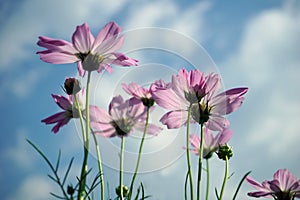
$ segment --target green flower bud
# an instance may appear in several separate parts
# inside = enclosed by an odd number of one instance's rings
[[[127,186],[123,185],[122,184],[123,196],[123,197],[127,197],[129,193],[129,190]],[[116,193],[118,196],[119,198],[121,195],[121,190],[119,185],[116,189]]]
[[[217,153],[217,154],[219,158],[219,159],[226,160],[226,156],[228,160],[233,156],[233,152],[231,147],[226,144],[224,145],[219,147],[219,149]]]

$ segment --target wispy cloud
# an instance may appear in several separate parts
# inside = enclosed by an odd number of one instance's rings
[[[267,169],[259,164],[265,162],[272,162],[271,166],[275,169],[281,167],[285,167],[291,170],[300,168],[293,160],[299,156],[299,152],[290,150],[291,147],[297,145],[295,141],[299,141],[300,137],[298,133],[300,128],[299,124],[300,116],[298,111],[300,106],[299,102],[300,98],[299,88],[300,82],[297,77],[300,72],[299,66],[300,60],[299,54],[300,50],[299,45],[295,44],[300,42],[300,17],[299,12],[300,4],[295,1],[286,1],[281,8],[275,8],[266,10],[251,19],[246,25],[237,50],[228,57],[222,66],[223,76],[227,85],[232,85],[241,84],[249,86],[250,90],[246,97],[243,113],[239,113],[244,117],[241,119],[235,119],[233,115],[233,126],[245,136],[240,137],[241,141],[237,141],[238,144],[242,143],[249,148],[240,151],[245,153],[251,149],[247,155],[253,159],[244,161],[250,163],[257,173],[262,175]],[[243,163],[237,162],[236,167],[243,165]]]
[[[39,200],[49,200],[50,196],[49,191],[50,193],[50,191],[55,193],[57,190],[54,186],[49,180],[46,176],[44,177],[36,175],[29,177],[22,182],[20,188],[15,191],[7,200],[18,200],[22,199]]]

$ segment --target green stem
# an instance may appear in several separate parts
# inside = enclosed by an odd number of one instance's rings
[[[124,136],[122,136],[121,145],[120,160],[120,168],[119,177],[120,193],[120,200],[123,200],[124,196],[123,198],[124,195],[123,194],[123,170],[124,154],[124,148],[125,140]]]
[[[193,182],[192,173],[190,157],[190,143],[189,139],[190,135],[190,125],[191,109],[191,104],[188,109],[187,124],[186,141],[187,150],[186,151],[187,159],[188,171],[189,175],[190,189],[191,200],[195,199],[194,198],[193,189]]]
[[[81,108],[78,100],[77,95],[74,95],[75,102],[77,111],[79,116],[82,133],[82,137],[84,141],[85,139],[85,135],[84,122],[83,117],[81,112]]]
[[[228,158],[226,155],[225,159],[226,157],[225,172],[225,173],[223,182],[221,191],[219,200],[222,200],[223,195],[225,187],[228,177]]]
[[[201,128],[200,143],[199,159],[198,168],[198,174],[197,191],[197,200],[200,200],[201,186],[201,180],[202,168],[203,156],[203,152],[204,136],[204,128],[203,124],[201,124]]]
[[[99,146],[97,140],[97,139],[94,133],[92,133],[94,139],[96,151],[97,153],[97,157],[99,172],[100,176],[101,188],[101,200],[104,200],[105,196],[104,198],[104,191],[105,193],[104,188],[105,190],[104,185],[104,178],[102,166],[101,157]]]
[[[80,181],[78,193],[79,193],[78,198],[78,200],[83,200],[84,198],[85,193],[86,179],[88,168],[87,164],[89,147],[89,129],[90,131],[89,120],[90,116],[89,115],[89,99],[90,85],[91,71],[88,71],[88,74],[86,86],[86,104],[85,108],[86,112],[86,120],[85,137],[83,138],[84,140],[84,158],[81,171]]]
[[[137,174],[140,162],[142,151],[143,146],[145,138],[147,132],[149,119],[150,113],[150,107],[147,107],[147,113],[146,120],[145,124],[144,131],[141,141],[139,149],[138,159],[137,160],[135,171],[131,182],[129,194],[128,199],[129,200],[131,199],[132,192],[133,190],[134,184]]]
[[[206,200],[208,200],[209,194],[210,180],[210,174],[209,163],[209,159],[206,159],[206,166],[207,174],[207,178],[206,182],[207,180],[206,187]]]

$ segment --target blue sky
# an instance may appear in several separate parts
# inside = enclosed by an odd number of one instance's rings
[[[93,0],[81,1],[35,0],[11,1],[5,0],[0,2],[0,39],[0,98],[2,118],[1,122],[2,130],[0,142],[0,161],[1,171],[0,177],[2,200],[17,200],[21,199],[40,200],[51,199],[49,192],[58,190],[47,177],[49,168],[24,140],[28,138],[36,144],[54,161],[59,148],[63,150],[64,166],[72,156],[76,157],[72,175],[76,176],[82,160],[81,142],[76,131],[76,124],[72,123],[55,135],[51,131],[51,127],[40,123],[42,119],[59,110],[49,94],[62,94],[61,86],[66,76],[76,76],[76,69],[74,65],[52,65],[41,61],[35,52],[41,49],[36,44],[38,36],[42,35],[69,40],[77,25],[88,22],[94,35],[107,22],[113,20],[123,27],[125,34],[133,36],[146,27],[167,28],[159,38],[150,33],[156,33],[160,29],[151,30],[145,35],[127,40],[124,49],[141,61],[141,68],[129,69],[114,68],[114,74],[94,75],[95,86],[94,90],[100,93],[101,99],[92,99],[102,106],[107,106],[109,99],[119,91],[117,85],[109,86],[124,81],[136,81],[147,85],[152,78],[158,78],[156,73],[159,69],[163,69],[159,74],[165,78],[169,77],[172,72],[184,66],[190,68],[197,67],[221,73],[225,89],[240,86],[249,86],[243,106],[229,117],[234,135],[230,143],[234,150],[234,156],[230,161],[230,169],[234,174],[227,186],[228,195],[226,199],[230,197],[239,179],[246,172],[252,169],[252,177],[261,181],[271,178],[274,172],[280,168],[287,168],[300,179],[300,153],[297,149],[300,138],[300,81],[299,77],[300,71],[300,4],[298,0],[277,1],[273,0],[233,1],[175,1],[167,0],[159,1],[115,0],[105,1]],[[183,199],[183,183],[186,169],[184,156],[180,156],[181,150],[176,150],[169,160],[162,164],[165,159],[157,149],[171,149],[176,145],[180,148],[182,134],[167,131],[157,139],[149,139],[149,144],[145,149],[150,157],[145,159],[144,170],[148,172],[141,175],[139,180],[144,180],[147,193],[154,195],[152,199]],[[118,175],[113,166],[113,162],[106,158],[105,171],[110,180],[111,192],[117,183]],[[223,170],[223,163],[214,158],[215,165],[212,169],[215,186],[219,188]],[[156,49],[130,50],[144,43],[148,45],[154,45],[170,51],[180,53],[178,55]],[[245,192],[252,191],[251,187],[245,184],[240,194],[240,199],[248,199]],[[191,50],[188,43],[201,45],[203,49],[196,48]],[[118,155],[103,149],[104,156]],[[149,173],[146,164],[157,169]],[[96,166],[94,159],[91,155],[92,166]],[[139,73],[146,77],[146,82],[140,77]],[[168,30],[172,30],[169,39],[167,34]],[[185,66],[195,62],[197,66]],[[116,144],[118,140],[114,140],[109,144]],[[192,166],[196,169],[196,158]],[[180,36],[181,40],[175,40],[176,36]]]

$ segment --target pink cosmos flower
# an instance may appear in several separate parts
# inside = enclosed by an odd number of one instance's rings
[[[214,137],[211,131],[207,128],[205,128],[204,131],[204,135],[203,154],[203,158],[207,159],[211,158],[211,157],[215,151],[216,152],[219,148],[219,146],[223,146],[224,145],[229,141],[232,136],[233,132],[229,129],[225,129],[221,131]],[[201,140],[197,134],[193,134],[191,135],[190,136],[190,142],[192,147],[191,152],[197,155],[199,155],[200,149],[200,144]]]
[[[220,131],[229,127],[229,121],[222,116],[232,112],[239,108],[244,98],[243,95],[247,92],[248,88],[238,88],[232,89],[217,95],[216,94],[221,87],[221,81],[219,75],[212,73],[206,76],[198,70],[193,70],[189,72],[182,68],[177,75],[172,75],[172,81],[169,88],[157,87],[152,96],[155,100],[157,104],[164,108],[172,110],[164,115],[160,120],[164,124],[169,128],[178,128],[187,123],[188,108],[191,106],[191,112],[192,118],[189,122],[193,123],[198,122],[199,124],[203,124],[211,130]]]
[[[178,128],[187,123],[188,109],[190,105],[197,103],[206,95],[213,94],[216,89],[220,88],[220,77],[216,74],[211,73],[207,76],[204,75],[204,73],[197,70],[193,70],[189,72],[185,69],[181,69],[178,73],[178,75],[173,75],[171,83],[165,84],[159,86],[156,84],[155,90],[152,95],[157,104],[162,107],[171,110],[162,117],[160,121],[164,124],[170,129],[174,128]],[[191,120],[191,123],[195,123],[195,121]]]
[[[152,93],[151,88],[149,89],[144,88],[139,85],[136,83],[133,82],[129,84],[128,85],[124,83],[122,84],[122,88],[123,88],[125,92],[133,96],[138,99],[148,99],[152,98],[152,94],[150,93]]]
[[[49,63],[58,64],[72,63],[77,62],[78,71],[81,76],[84,76],[85,71],[91,71],[96,70],[100,73],[104,69],[110,72],[112,72],[111,64],[122,66],[136,66],[138,61],[134,59],[128,57],[124,54],[116,52],[123,44],[124,36],[119,37],[119,35],[122,30],[123,29],[114,22],[109,22],[103,27],[95,38],[94,37],[91,32],[89,26],[85,23],[77,27],[72,37],[72,43],[68,42],[64,40],[55,39],[43,36],[39,37],[38,45],[47,49],[47,50],[37,52],[42,60]]]
[[[252,186],[259,191],[253,192],[249,192],[248,195],[256,198],[261,197],[272,198],[272,197],[276,200],[292,200],[296,198],[300,198],[300,180],[296,180],[298,179],[290,172],[286,169],[279,169],[273,176],[273,180],[269,181],[265,181],[261,184],[256,181],[247,175],[246,179],[251,186]]]
[[[73,95],[68,95],[67,98],[63,96],[59,95],[56,95],[52,94],[52,96],[55,102],[63,111],[57,113],[46,118],[40,121],[46,124],[57,124],[52,128],[52,132],[57,133],[61,127],[62,127],[68,123],[72,118],[79,118],[78,111],[74,104],[73,103]],[[76,94],[79,100],[79,102],[81,106],[81,110],[83,110],[83,106],[81,105],[84,105],[83,100],[84,93],[84,89],[83,89],[77,94]]]
[[[109,107],[109,111],[108,113],[103,109],[96,106],[90,106],[90,113],[91,127],[94,133],[99,134],[104,137],[125,136],[132,134],[134,128],[135,129],[142,131],[144,130],[146,117],[146,108],[140,101],[135,98],[132,98],[128,100],[124,101],[121,95],[114,97],[110,103]],[[150,123],[147,130],[149,135],[150,134],[156,135],[161,129],[161,128]]]

